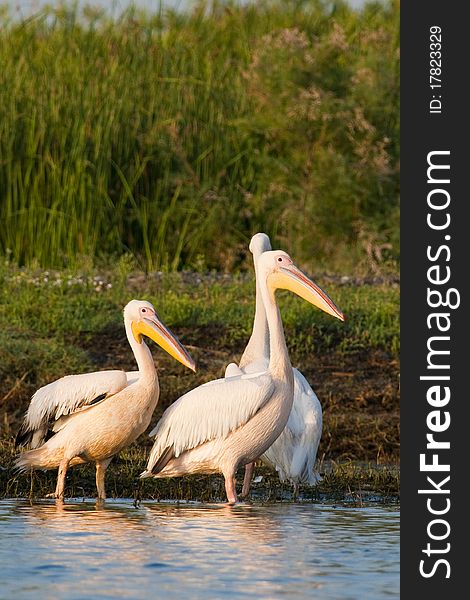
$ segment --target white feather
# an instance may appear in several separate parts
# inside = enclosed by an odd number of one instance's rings
[[[294,398],[291,412],[285,428],[277,439],[272,445],[261,457],[264,462],[277,470],[281,480],[289,479],[293,484],[302,483],[314,484],[321,478],[314,470],[315,461],[322,430],[322,409],[317,397],[306,379],[297,369],[293,369],[294,379]],[[259,288],[258,277],[258,262],[263,253],[271,249],[269,238],[264,234],[255,234],[250,243],[250,250],[253,254],[256,277],[256,308],[252,334],[240,361],[239,371],[245,373],[263,370],[268,366],[270,352],[269,331],[264,304]],[[230,365],[230,373],[235,372],[236,364]]]
[[[235,364],[237,363],[229,363],[226,368],[225,370],[225,374],[224,375],[225,379],[233,377],[235,377],[243,375],[245,373]]]
[[[127,384],[128,386],[133,384],[133,383],[137,382],[140,376],[140,372],[138,371],[130,371],[132,372],[127,372],[125,373],[127,380]]]
[[[230,376],[246,374],[252,374],[264,371],[268,369],[269,363],[269,358],[265,357],[261,357],[247,364],[241,368],[234,363],[230,363],[226,368],[225,375],[226,378]],[[232,375],[227,375],[227,368],[231,374]]]
[[[34,431],[31,447],[36,447],[43,439],[50,421],[59,421],[62,417],[69,415],[90,404],[93,400],[102,395],[106,395],[106,398],[117,393],[127,386],[127,377],[124,371],[114,370],[66,376],[38,389],[33,396],[24,420],[23,432]]]
[[[322,432],[322,409],[319,400],[308,382],[301,372],[294,368],[294,400],[287,424],[280,435],[271,446],[260,458],[264,463],[278,472],[279,477],[282,482],[288,480],[293,484],[302,484],[315,485],[322,479],[315,469],[316,456]],[[226,378],[246,373],[251,373],[261,365],[269,363],[267,358],[262,358],[246,365],[242,370],[234,363],[230,363],[227,367],[225,373]]]
[[[322,411],[320,403],[316,395],[303,375],[297,369],[293,369],[294,375],[294,403],[286,427],[277,439],[261,458],[266,463],[274,467],[277,471],[281,481],[288,480],[293,483],[301,483],[311,485],[315,485],[321,478],[314,468],[319,443],[322,431]]]
[[[175,457],[210,440],[226,438],[229,433],[247,423],[270,399],[274,390],[273,378],[267,373],[257,373],[211,381],[192,390],[181,397],[166,410],[155,428],[151,431],[150,436],[156,436],[147,466],[147,471],[151,471],[159,458],[167,448],[173,447]]]

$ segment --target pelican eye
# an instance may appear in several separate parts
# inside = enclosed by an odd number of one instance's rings
[[[284,261],[283,260],[283,258],[282,257],[278,257],[277,261],[278,260],[280,262]]]

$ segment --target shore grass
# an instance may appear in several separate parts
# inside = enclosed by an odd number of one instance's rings
[[[242,263],[247,243],[254,232],[263,230],[311,269],[314,265],[349,273],[395,267],[398,256],[399,40],[399,1],[373,2],[355,11],[346,2],[268,0],[240,5],[228,2],[194,2],[191,10],[150,12],[130,10],[112,18],[104,11],[88,6],[82,10],[72,3],[45,10],[22,22],[9,16],[8,10],[0,10],[0,237],[0,256],[9,253],[17,263],[50,267],[76,266],[85,255],[94,261],[131,252],[146,271],[206,268],[231,271]]]
[[[139,480],[139,475],[145,468],[147,455],[143,447],[135,445],[120,453],[109,466],[106,476],[107,496],[113,498],[133,498],[137,501],[149,499],[156,500],[218,502],[225,500],[224,477],[198,475],[176,478],[152,479]],[[315,487],[301,486],[298,500],[303,501],[336,501],[352,503],[359,506],[366,502],[379,502],[383,503],[398,502],[400,494],[400,478],[397,466],[386,464],[327,461],[320,466],[322,481]],[[17,453],[12,442],[3,441],[0,445],[0,461],[4,466],[0,472],[0,498],[14,497],[19,498],[43,498],[55,489],[57,471],[21,473],[15,473],[12,468],[12,462]],[[251,497],[255,502],[296,500],[290,483],[281,483],[276,473],[259,464],[256,468],[257,481],[252,484]],[[69,469],[67,477],[66,498],[96,497],[94,463]],[[238,471],[238,482],[243,480],[243,468]]]
[[[288,294],[278,294],[291,359],[313,385],[323,406],[324,428],[318,455],[325,479],[316,490],[302,490],[305,495],[362,499],[366,489],[393,496],[399,488],[395,466],[399,455],[398,295],[399,61],[399,1],[371,2],[356,11],[344,2],[265,0],[244,5],[228,2],[195,2],[192,10],[148,12],[131,9],[113,17],[93,7],[80,8],[73,4],[47,9],[26,20],[11,19],[8,9],[0,9],[0,214],[0,495],[42,495],[53,488],[54,473],[17,476],[12,469],[15,435],[32,394],[39,387],[64,375],[110,368],[135,369],[122,324],[122,307],[132,298],[148,299],[197,360],[198,372],[194,375],[153,346],[162,392],[154,419],[185,391],[223,374],[226,363],[239,359],[251,332],[254,304],[254,288],[247,242],[255,231],[265,231],[326,289],[347,316],[344,325]],[[211,500],[223,497],[221,478],[192,477],[158,483],[137,481],[150,442],[145,435],[113,461],[107,482],[112,496]],[[94,495],[93,469],[87,466],[70,471],[68,495]],[[288,498],[276,475],[263,471],[259,498]]]
[[[32,270],[5,263],[0,266],[0,465],[0,487],[2,495],[27,495],[32,484],[34,496],[53,488],[54,473],[36,473],[32,477],[15,474],[12,468],[14,455],[13,440],[32,394],[39,387],[63,375],[109,368],[135,369],[134,360],[126,339],[122,319],[122,306],[132,298],[148,299],[154,303],[162,319],[179,337],[196,359],[199,371],[194,375],[153,345],[152,350],[159,370],[161,397],[153,421],[157,420],[164,409],[186,391],[208,380],[221,376],[227,363],[239,358],[251,332],[254,309],[254,283],[251,274],[232,276],[209,273],[145,274],[134,271],[131,261],[123,261],[100,272],[85,269],[79,272]],[[346,323],[341,323],[287,294],[280,294],[280,303],[291,360],[311,382],[323,406],[324,426],[318,457],[324,465],[334,461],[345,466],[324,469],[324,481],[314,494],[344,495],[374,488],[392,496],[397,491],[398,478],[394,470],[380,471],[387,465],[396,464],[399,456],[398,373],[398,287],[395,281],[377,282],[319,275],[316,279],[328,292],[346,314]],[[154,484],[138,482],[137,477],[143,468],[151,442],[144,433],[136,443],[114,460],[110,468],[108,485],[111,495],[187,498],[193,494],[198,498],[215,498],[220,493],[220,479],[199,477]],[[93,467],[72,469],[68,483],[70,495],[80,495],[79,485],[93,496]],[[265,476],[259,495],[278,497],[289,490],[273,476]],[[376,467],[357,467],[358,462]]]

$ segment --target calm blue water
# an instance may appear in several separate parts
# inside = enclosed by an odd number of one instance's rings
[[[279,504],[230,507],[223,505],[145,503],[135,509],[131,501],[108,501],[101,507],[91,502],[70,501],[60,506],[49,500],[31,504],[26,501],[0,500],[0,599],[64,599],[158,598],[187,600],[228,598],[366,600],[399,597],[399,515],[396,509],[380,507],[353,508],[316,504]]]

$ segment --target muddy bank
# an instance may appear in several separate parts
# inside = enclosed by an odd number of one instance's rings
[[[387,503],[399,502],[400,475],[397,464],[379,464],[372,462],[346,462],[322,461],[318,466],[322,479],[316,487],[301,486],[298,497],[294,496],[292,484],[280,482],[277,474],[261,464],[257,464],[249,500],[256,502],[293,501],[315,502],[332,501],[351,503],[357,506],[370,502]],[[132,498],[137,502],[148,499],[159,501],[183,501],[224,502],[226,498],[222,476],[197,475],[171,479],[139,479],[139,474],[144,470],[148,452],[144,437],[113,459],[106,473],[106,495],[111,498]],[[0,497],[43,498],[55,489],[57,471],[18,473],[13,469],[13,460],[17,453],[12,442],[4,440],[0,445]],[[96,498],[94,463],[71,468],[68,472],[65,493],[66,498]],[[244,472],[242,467],[237,474],[238,487],[240,492]]]
[[[399,458],[399,366],[398,361],[385,352],[376,349],[349,354],[335,353],[321,354],[310,357],[302,356],[299,352],[290,354],[293,366],[299,366],[315,391],[323,407],[323,433],[318,455],[319,459],[376,461],[381,462],[397,462]],[[189,389],[211,379],[223,376],[226,365],[232,361],[238,362],[245,346],[230,341],[229,332],[219,325],[181,329],[179,333],[181,340],[190,339],[194,343],[186,345],[198,363],[198,373],[193,374],[183,369],[166,354],[159,353],[157,359],[161,383],[161,398],[155,414],[154,422],[170,404]],[[85,347],[99,370],[118,364],[129,370],[135,368],[126,338],[120,330],[103,332]]]
[[[304,498],[316,500],[325,497],[352,499],[377,494],[382,497],[397,496],[399,487],[399,475],[396,468],[399,458],[399,366],[396,357],[376,347],[344,352],[332,350],[326,352],[307,350],[301,343],[291,349],[292,364],[300,368],[316,392],[323,408],[323,433],[318,453],[319,468],[324,480],[317,488],[300,490]],[[18,475],[13,470],[13,460],[18,451],[13,448],[13,441],[32,395],[37,388],[37,374],[49,373],[52,364],[45,345],[29,355],[28,344],[16,347],[15,336],[25,335],[12,329],[12,337],[4,349],[4,363],[15,367],[6,371],[0,381],[0,495],[5,496],[42,496],[55,487],[55,473],[36,473],[32,476]],[[206,381],[223,376],[225,366],[232,361],[238,361],[246,343],[245,336],[234,336],[234,328],[224,324],[216,314],[212,323],[179,326],[175,331],[197,362],[198,371],[195,375],[181,366],[168,355],[155,348],[153,352],[159,373],[161,391],[160,400],[152,421],[152,427],[166,408],[182,394]],[[114,459],[109,469],[107,485],[109,495],[117,497],[216,500],[224,497],[222,478],[204,476],[154,482],[139,482],[138,475],[144,468],[151,441],[144,433],[133,446]],[[76,372],[121,368],[134,371],[135,365],[121,322],[116,322],[98,330],[67,336],[81,362],[76,364]],[[67,480],[67,496],[94,496],[94,468],[90,465],[71,470]],[[261,470],[262,481],[254,486],[253,497],[263,499],[290,499],[291,487],[280,485],[277,474]],[[70,373],[66,365],[60,364],[55,371],[61,374]],[[47,374],[41,385],[55,378]],[[296,336],[286,330],[288,341]]]
[[[387,462],[397,462],[399,458],[399,378],[398,361],[384,352],[376,350],[350,354],[331,353],[316,356],[309,360],[304,357],[292,356],[293,365],[302,365],[302,371],[317,394],[323,408],[323,433],[318,454],[319,460],[353,460]],[[228,342],[228,336],[220,326],[206,327],[179,331],[182,340],[191,338],[193,344],[186,344],[198,363],[198,373],[194,374],[182,368],[165,353],[160,352],[156,355],[161,387],[161,396],[152,423],[157,421],[164,409],[186,391],[208,380],[222,376],[227,363],[240,357],[244,347],[236,347]],[[125,335],[119,327],[100,332],[82,345],[88,355],[95,370],[119,367],[127,370],[135,370],[135,365]],[[35,389],[26,378],[19,377],[13,382],[0,382],[2,439],[11,439],[16,433],[31,396]],[[141,444],[147,445],[147,440],[143,437]]]

